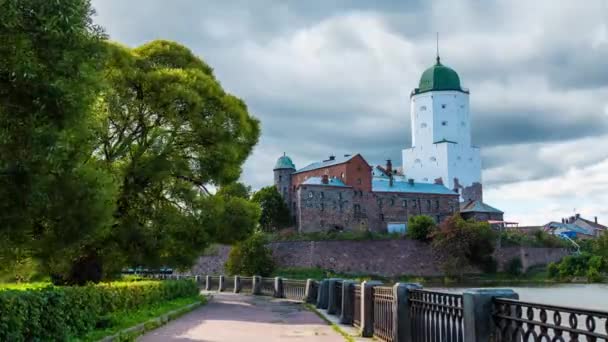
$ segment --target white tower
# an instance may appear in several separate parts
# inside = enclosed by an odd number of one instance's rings
[[[410,97],[411,105],[411,117],[412,147],[403,151],[403,168],[407,178],[411,178],[418,182],[433,182],[440,178],[444,185],[451,189],[457,189],[463,200],[482,200],[481,189],[481,161],[479,148],[471,146],[471,130],[469,108],[469,91],[461,87],[458,74],[452,69],[441,64],[438,56],[435,65],[425,70],[420,79],[419,87],[413,90]]]

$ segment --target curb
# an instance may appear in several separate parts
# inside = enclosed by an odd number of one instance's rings
[[[134,338],[164,325],[170,321],[175,319],[201,306],[210,300],[211,298],[207,297],[205,301],[201,301],[187,305],[183,307],[173,310],[162,315],[139,324],[122,330],[113,335],[107,336],[97,342],[102,342],[123,341],[125,337]]]

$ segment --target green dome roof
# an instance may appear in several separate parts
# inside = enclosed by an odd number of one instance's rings
[[[287,156],[285,154],[279,158],[278,159],[275,165],[274,169],[294,169],[295,171],[295,166],[291,159]]]
[[[437,57],[437,61],[435,65],[425,70],[422,75],[420,80],[418,89],[415,90],[415,93],[421,93],[431,91],[452,90],[463,91],[460,84],[460,79],[456,71],[440,63],[439,57]]]

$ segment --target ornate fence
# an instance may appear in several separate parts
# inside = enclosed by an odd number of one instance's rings
[[[383,341],[391,342],[395,340],[395,334],[393,318],[393,307],[395,299],[393,293],[393,289],[390,287],[382,287],[378,286],[373,288],[372,296],[373,294],[373,336]]]
[[[520,301],[510,299],[494,298],[493,319],[495,326],[494,336],[497,342],[555,341],[608,341],[608,312],[578,309]]]
[[[241,292],[246,293],[252,293],[253,291],[253,277],[248,277],[242,276],[244,277],[240,277],[240,280]]]
[[[211,276],[209,279],[209,289],[212,290],[218,290],[219,288],[219,281],[220,277],[218,276]]]
[[[285,298],[296,300],[304,300],[305,298],[306,285],[306,281],[302,280],[283,280],[283,289]]]
[[[358,327],[362,326],[361,325],[361,285],[357,284],[353,286],[352,285],[352,290],[353,296],[352,294],[353,301],[352,299],[353,307],[353,326]]]
[[[260,289],[262,294],[265,295],[273,296],[274,294],[274,282],[275,282],[274,278],[262,278],[261,281],[261,285]]]
[[[341,281],[336,281],[334,284],[335,301],[336,311],[336,315],[339,316],[341,315],[342,307],[342,292],[343,282]]]
[[[445,342],[459,342],[464,341],[463,306],[463,296],[459,294],[444,293],[424,290],[412,290],[409,292],[410,310],[410,316],[412,319],[412,333],[414,341]]]

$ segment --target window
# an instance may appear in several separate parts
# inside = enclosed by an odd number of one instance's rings
[[[435,209],[438,210],[439,210],[440,204],[439,200],[436,200],[435,203]]]
[[[436,158],[435,157],[431,157],[430,160],[430,161],[435,162],[436,160]]]
[[[416,200],[412,200],[412,208],[416,208],[417,203]]]
[[[421,162],[420,159],[415,159],[415,163],[420,163]]]
[[[466,123],[463,121],[461,121],[461,126],[464,127],[466,126]]]
[[[383,203],[382,204],[382,199],[377,199],[377,205],[381,207]]]
[[[431,208],[431,200],[427,200],[427,210],[429,210],[430,212]]]
[[[382,221],[384,221],[384,214],[379,214],[379,219]]]
[[[427,124],[425,123],[421,123],[421,128],[426,128],[427,126]]]
[[[407,200],[403,200],[402,203],[403,208],[407,208]]]
[[[360,211],[360,205],[358,204],[354,204],[353,209],[355,213],[359,213]]]
[[[441,122],[442,126],[447,126],[448,122],[447,121],[443,121]]]
[[[280,174],[279,176],[279,182],[283,181],[282,180],[282,176]]]
[[[320,192],[320,198],[323,199],[324,197],[324,192]]]
[[[322,211],[326,210],[325,209],[324,203],[321,203],[320,206],[320,210]]]
[[[338,194],[339,199],[341,200],[343,197],[342,193],[340,191]]]
[[[293,189],[294,193],[296,191],[296,187],[294,184]]]
[[[296,210],[296,202],[293,202],[292,205],[293,210]]]
[[[442,104],[441,106],[443,110],[444,109],[446,108],[446,104]]]
[[[344,179],[345,175],[343,171],[341,174],[341,178]]]
[[[309,198],[313,198],[314,196],[314,194],[311,190],[309,193]]]
[[[357,180],[357,184],[361,185],[362,183],[362,182],[361,178],[358,178]]]
[[[425,106],[421,106],[420,109],[422,111],[424,111],[428,108]]]
[[[392,198],[390,201],[390,206],[394,206],[395,202],[394,198],[393,200]]]
[[[339,206],[339,211],[342,212],[343,212],[343,205],[341,202]]]

